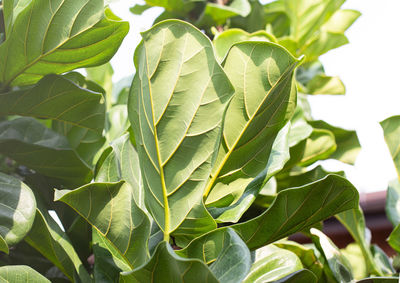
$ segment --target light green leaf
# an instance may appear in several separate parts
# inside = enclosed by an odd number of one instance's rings
[[[8,246],[14,245],[23,239],[32,227],[35,216],[36,208],[36,201],[32,191],[27,185],[14,177],[4,174],[0,172],[0,205],[1,203],[0,221],[1,251],[8,253]]]
[[[134,6],[130,8],[130,11],[135,15],[140,15],[144,12],[152,7],[153,6],[151,6],[147,4],[142,5],[138,4],[135,4]]]
[[[136,205],[133,195],[133,187],[123,181],[116,183],[91,183],[81,187],[72,191],[66,190],[56,190],[55,195],[55,200],[63,202],[70,206],[92,225],[97,231],[111,243],[118,252],[120,257],[124,259],[126,264],[132,269],[144,263],[148,258],[147,243],[150,231],[150,224],[147,217]]]
[[[293,57],[284,49],[276,44],[265,42],[244,42],[233,45],[223,63],[225,71],[235,87],[235,94],[226,112],[223,129],[223,135],[217,158],[205,192],[207,206],[213,206],[222,207],[230,204],[235,200],[230,197],[233,191],[237,191],[236,196],[240,197],[247,185],[266,167],[273,144],[280,129],[286,124],[293,114],[296,102],[296,89],[293,79],[294,70],[300,62]]]
[[[320,231],[314,228],[311,228],[310,232],[312,236],[312,240],[319,250],[324,257],[329,267],[329,271],[337,281],[337,282],[342,283],[352,282],[353,278],[351,271],[351,266],[347,259],[341,254],[339,250],[329,238]]]
[[[338,95],[344,95],[346,91],[343,83],[340,79],[339,77],[334,77],[328,76],[321,74],[314,76],[307,84],[306,87],[307,94],[315,95],[319,94]]]
[[[386,214],[388,218],[394,226],[396,226],[400,224],[400,183],[398,179],[397,179],[390,181],[388,186],[386,198],[386,206],[385,208]]]
[[[5,155],[26,166],[44,175],[64,180],[70,184],[81,184],[90,181],[93,173],[91,169],[77,154],[71,147],[67,139],[63,136],[51,130],[32,118],[19,118],[11,121],[5,121],[0,123],[0,152]]]
[[[359,246],[360,246],[366,266],[367,266],[368,274],[384,275],[382,271],[379,267],[374,261],[374,259],[370,249],[370,240],[367,234],[368,232],[366,227],[363,213],[360,208],[356,208],[342,212],[334,216],[345,226],[345,227]]]
[[[347,9],[340,9],[335,12],[329,19],[321,28],[322,30],[337,33],[343,33],[362,15],[359,11]]]
[[[182,222],[194,206],[202,197],[205,184],[209,177],[214,154],[220,135],[223,114],[233,92],[233,88],[224,72],[214,57],[212,44],[202,32],[189,24],[176,20],[168,20],[154,26],[142,35],[143,39],[135,53],[135,63],[137,70],[131,90],[128,108],[129,117],[133,127],[140,161],[145,193],[145,200],[147,208],[164,233],[166,239]]]
[[[110,63],[109,62],[107,63],[96,67],[86,68],[87,76],[88,79],[93,81],[100,85],[105,91],[106,95],[106,101],[107,109],[111,108],[112,103],[114,103],[114,101],[112,101],[112,95],[113,87],[112,78],[114,71]]]
[[[246,17],[251,12],[251,7],[248,0],[234,0],[228,3],[230,4],[223,5],[215,3],[207,3],[205,8],[201,15],[196,23],[196,26],[208,28],[207,27],[222,25],[225,24],[226,20],[230,18],[235,16],[239,16]]]
[[[290,122],[281,129],[276,138],[273,145],[266,168],[252,181],[249,183],[238,201],[231,205],[226,207],[216,208],[218,207],[209,207],[208,209],[215,219],[220,223],[227,222],[237,223],[242,215],[243,215],[256,199],[258,195],[270,178],[279,172],[290,158],[288,142],[288,132],[290,128]]]
[[[110,10],[106,10],[105,16],[103,16],[103,0],[80,0],[72,2],[65,0],[48,1],[42,0],[21,2],[24,6],[17,5],[14,9],[19,9],[19,14],[14,13],[6,40],[0,46],[0,57],[6,59],[0,61],[0,81],[4,86],[33,84],[47,74],[54,73],[63,73],[78,68],[99,65],[109,61],[119,47],[129,28],[128,23],[120,21]]]
[[[184,14],[188,12],[193,8],[194,4],[194,2],[202,2],[202,0],[195,1],[191,0],[145,0],[146,4],[150,6],[157,6],[165,8],[166,11],[171,12],[175,12],[180,14]]]
[[[288,143],[289,147],[292,147],[298,144],[302,141],[309,137],[312,133],[313,129],[306,121],[306,120],[304,116],[304,111],[301,107],[297,106],[293,116],[291,120],[291,124]]]
[[[303,46],[306,42],[326,21],[343,3],[346,0],[284,0],[286,6],[287,12],[291,21],[291,30],[290,34],[297,42],[299,46]]]
[[[319,260],[319,259],[315,253],[315,250],[311,247],[299,244],[291,241],[284,240],[280,241],[274,243],[276,246],[292,252],[296,254],[300,259],[304,267],[309,270],[320,280],[323,272],[323,264]]]
[[[225,227],[213,231],[193,240],[187,247],[176,252],[180,256],[193,259],[193,258],[198,259],[207,264],[211,264],[210,269],[217,279],[222,283],[233,282],[231,283],[241,282],[249,271],[251,266],[251,257],[250,252],[245,244],[235,232],[229,228]]]
[[[213,42],[215,48],[216,56],[219,61],[223,60],[231,47],[236,43],[244,41],[260,41],[275,42],[276,40],[273,35],[271,35],[264,31],[263,30],[252,33],[249,33],[241,29],[233,28],[234,29],[229,29],[218,34],[214,37]]]
[[[378,246],[374,244],[371,247],[371,251],[373,255],[375,263],[385,276],[386,275],[392,275],[396,273],[396,271],[393,267],[391,261],[392,263],[392,261],[386,253]]]
[[[0,276],[1,282],[18,283],[32,282],[39,283],[50,283],[50,281],[33,269],[31,267],[22,265],[14,265],[12,266],[4,266],[0,267]]]
[[[48,213],[37,209],[34,223],[32,228],[25,239],[26,242],[38,251],[56,266],[72,281],[90,282],[91,279],[79,258],[68,237],[60,228],[56,222],[52,219]]]
[[[248,221],[231,226],[241,237],[252,251],[257,248],[283,238],[301,230],[338,213],[358,206],[358,192],[350,182],[343,178],[335,175],[329,175],[323,179],[307,185],[297,188],[292,188],[281,191],[277,196],[269,208],[261,215]]]
[[[7,243],[3,237],[4,236],[0,235],[0,251],[5,252],[7,255],[9,252],[9,248]]]
[[[273,282],[286,276],[303,268],[303,266],[300,260],[297,255],[290,251],[273,246],[268,246],[256,252],[260,254],[261,259],[257,259],[257,261],[253,264],[249,273],[243,281],[243,283],[262,283]]]
[[[326,32],[323,31],[318,34],[318,36],[306,44],[302,49],[302,54],[306,55],[306,60],[311,62],[318,59],[318,57],[333,49],[337,48],[349,43],[348,39],[345,35],[340,33]]]
[[[345,163],[353,165],[355,162],[359,152],[361,150],[361,146],[359,141],[357,135],[356,131],[352,130],[348,130],[333,126],[321,120],[314,121],[308,121],[312,126],[316,128],[328,130],[334,134],[335,138],[335,142],[337,146],[335,151],[328,157],[331,158],[336,159]]]
[[[120,277],[120,283],[128,282],[131,283],[154,282],[162,282],[177,283],[192,282],[194,278],[199,282],[217,283],[218,281],[208,267],[201,261],[197,259],[189,259],[183,258],[175,254],[173,250],[167,242],[163,241],[158,245],[156,251],[148,263],[130,272],[122,273]]]
[[[396,251],[399,253],[400,253],[400,225],[397,225],[393,230],[389,236],[388,241],[389,245]]]
[[[316,129],[315,127],[312,133],[306,141],[305,148],[304,152],[300,161],[299,162],[299,166],[307,166],[317,161],[329,158],[332,153],[336,150],[337,146],[335,142],[335,138],[332,132],[328,130],[322,129]]]
[[[110,143],[114,140],[119,138],[120,137],[129,129],[130,125],[128,118],[127,107],[126,103],[123,105],[115,105],[108,110],[107,113],[107,122],[108,128],[107,126],[106,133],[107,141]]]
[[[287,276],[276,281],[273,282],[276,283],[296,283],[300,282],[315,283],[317,282],[317,278],[314,273],[306,269],[301,269]]]
[[[395,116],[388,118],[380,123],[382,128],[383,128],[384,133],[384,137],[395,165],[399,177],[400,179],[400,122],[400,116]]]

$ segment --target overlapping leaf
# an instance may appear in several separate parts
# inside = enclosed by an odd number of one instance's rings
[[[393,116],[381,122],[381,125],[383,129],[384,133],[384,137],[395,165],[395,166],[399,177],[400,175],[400,138],[399,140],[400,132],[400,116]]]
[[[276,44],[265,42],[244,42],[233,45],[223,63],[224,69],[235,88],[235,94],[226,112],[222,139],[216,162],[206,189],[206,205],[215,206],[227,206],[234,200],[231,196],[234,190],[238,191],[237,196],[241,195],[247,184],[263,170],[267,164],[273,143],[279,131],[293,115],[296,102],[296,88],[293,82],[293,73],[299,62],[284,49]]]
[[[207,266],[201,261],[197,259],[188,259],[176,255],[174,251],[167,242],[163,241],[158,245],[156,251],[148,263],[130,272],[122,273],[120,277],[120,282],[138,283],[147,282],[163,282],[178,283],[193,282],[194,277],[197,282],[204,282],[215,283],[219,282]]]
[[[71,281],[76,281],[81,280],[84,282],[90,282],[90,277],[87,271],[83,265],[72,245],[68,237],[60,228],[56,222],[52,219],[48,213],[37,209],[34,223],[31,230],[25,239],[26,242],[33,247],[60,269]]]
[[[36,211],[36,200],[30,188],[24,183],[14,177],[4,174],[0,172],[0,238],[1,246],[0,250],[8,253],[8,247],[17,243],[23,239],[32,227]]]
[[[269,208],[261,215],[248,221],[231,226],[242,238],[248,246],[252,250],[292,234],[338,213],[349,209],[358,207],[358,193],[351,183],[341,177],[334,175],[328,175],[327,177],[315,182],[301,187],[288,189],[281,191],[277,196]]]
[[[126,264],[132,268],[136,267],[144,263],[148,259],[147,242],[150,227],[148,218],[136,205],[133,195],[133,190],[132,186],[122,181],[117,183],[91,183],[72,191],[66,190],[56,191],[55,196],[55,201],[61,201],[69,205],[91,224],[95,229],[113,245],[118,252],[120,257],[124,259]]]
[[[131,91],[128,112],[134,131],[140,161],[145,193],[146,206],[154,219],[165,233],[166,237],[179,226],[196,203],[201,199],[205,184],[209,176],[217,141],[219,140],[222,117],[226,106],[234,90],[227,77],[215,59],[211,42],[205,35],[191,25],[175,20],[159,23],[143,34],[143,39],[135,53],[135,63],[137,70]]]
[[[90,180],[93,173],[89,165],[84,162],[70,145],[66,137],[59,134],[46,127],[33,118],[19,118],[15,120],[0,122],[0,152],[5,155],[10,157],[20,163],[44,175],[64,180],[70,184],[81,184]]]
[[[106,17],[103,13],[103,0],[81,0],[75,1],[67,0],[45,1],[47,0],[26,1],[18,0],[12,5],[10,0],[10,5],[5,5],[6,39],[0,46],[0,57],[5,59],[0,61],[0,80],[3,85],[22,85],[33,84],[46,74],[53,73],[60,73],[81,67],[85,67],[102,64],[108,61],[115,53],[129,29],[128,24],[119,20],[111,11],[106,10]]]
[[[312,272],[307,269],[301,269],[287,276],[276,281],[273,282],[276,283],[294,283],[301,282],[314,283],[318,282],[317,279],[317,277]]]

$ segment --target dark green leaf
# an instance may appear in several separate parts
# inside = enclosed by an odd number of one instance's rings
[[[1,235],[0,244],[0,250],[8,253],[8,247],[17,243],[23,239],[30,230],[34,222],[36,209],[36,201],[33,193],[27,185],[14,177],[1,173],[0,174],[0,202],[1,206],[0,219],[0,237]]]
[[[44,175],[64,180],[70,184],[81,184],[90,180],[93,174],[91,169],[77,154],[71,147],[67,139],[63,136],[49,129],[33,118],[20,118],[13,120],[0,123],[0,152],[6,155],[20,163]]]
[[[317,282],[317,278],[314,274],[314,273],[306,269],[301,269],[283,278],[273,282],[276,283],[295,283],[304,282],[311,283],[315,283]]]
[[[12,266],[4,266],[0,267],[0,276],[1,282],[20,283],[30,282],[41,283],[50,283],[50,281],[40,274],[28,266],[18,265],[14,265]]]
[[[189,24],[176,20],[169,20],[156,25],[142,35],[143,39],[135,53],[135,63],[137,70],[131,90],[128,108],[128,113],[133,128],[140,161],[145,194],[146,207],[163,231],[166,237],[180,225],[194,206],[202,197],[204,186],[209,177],[215,149],[220,136],[223,112],[233,93],[233,88],[224,72],[214,57],[212,44],[202,32]]]
[[[246,222],[237,224],[231,226],[242,238],[248,246],[252,250],[290,235],[338,213],[358,206],[358,192],[349,181],[341,177],[334,175],[329,175],[323,179],[299,188],[293,188],[281,191],[277,196],[272,204],[264,213],[257,217]]]
[[[358,281],[355,283],[398,283],[399,278],[397,277],[370,277],[372,278],[366,278]]]
[[[197,282],[217,283],[218,281],[208,267],[201,261],[197,259],[189,259],[178,256],[169,245],[167,242],[163,241],[158,246],[150,261],[144,265],[130,272],[122,273],[120,277],[120,283],[128,282],[131,283],[154,282],[161,282],[176,283],[193,282],[194,277]]]

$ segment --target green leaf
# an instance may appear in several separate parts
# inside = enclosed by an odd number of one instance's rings
[[[324,257],[328,265],[329,269],[329,273],[331,273],[336,280],[340,283],[352,282],[353,278],[351,271],[351,266],[345,257],[341,254],[339,250],[329,238],[320,231],[314,228],[311,228],[310,232],[312,236],[312,240]]]
[[[396,273],[396,272],[392,265],[392,261],[386,253],[378,246],[374,244],[371,247],[371,251],[373,255],[374,259],[374,261],[378,267],[382,272],[385,275],[392,275]]]
[[[316,283],[317,281],[317,279],[314,273],[306,269],[301,269],[287,276],[276,281],[273,282],[276,283],[295,283],[299,282]]]
[[[112,93],[113,89],[112,78],[114,71],[110,63],[109,62],[107,63],[96,67],[86,68],[87,76],[88,79],[93,81],[100,85],[105,91],[106,95],[106,99],[107,109],[111,108],[112,103],[114,103],[114,101],[112,101]]]
[[[167,242],[163,241],[158,245],[156,251],[148,263],[130,272],[122,273],[120,277],[120,283],[128,282],[131,283],[154,282],[164,282],[175,283],[192,282],[195,277],[198,282],[218,283],[218,281],[208,267],[204,263],[197,259],[189,259],[183,258],[175,254],[173,250]]]
[[[144,12],[152,7],[152,6],[147,4],[141,5],[139,4],[135,4],[134,6],[130,8],[130,11],[135,15],[140,15]]]
[[[248,185],[237,202],[229,206],[220,208],[216,207],[209,207],[208,209],[215,219],[220,223],[227,222],[237,223],[241,217],[248,209],[256,199],[258,195],[272,176],[273,176],[281,170],[290,157],[288,143],[288,132],[291,127],[289,123],[281,129],[274,142],[268,161],[266,168]]]
[[[32,228],[25,239],[25,241],[53,263],[56,266],[72,281],[90,282],[91,279],[79,258],[67,235],[62,231],[56,222],[52,219],[48,213],[37,209],[34,223]]]
[[[194,206],[180,226],[172,233],[176,244],[180,247],[184,247],[188,245],[192,240],[204,234],[217,228],[217,223],[206,208],[203,201],[199,200]]]
[[[356,131],[352,130],[348,130],[333,126],[321,120],[314,121],[308,121],[312,126],[316,128],[328,130],[334,134],[335,138],[335,142],[337,146],[335,152],[331,154],[329,158],[336,159],[345,163],[353,165],[355,162],[359,152],[361,150],[361,146],[359,141],[357,135]]]
[[[303,268],[303,266],[299,258],[295,254],[290,251],[272,246],[268,246],[256,252],[260,254],[261,259],[257,259],[257,260],[252,266],[250,271],[246,277],[243,281],[243,283],[260,283],[273,282],[286,276]]]
[[[250,252],[245,244],[235,232],[229,228],[225,227],[213,231],[193,240],[187,247],[176,252],[180,256],[192,259],[198,259],[207,264],[211,264],[210,269],[212,272],[221,283],[233,282],[241,282],[249,271],[251,266],[251,257]]]
[[[382,271],[379,267],[374,261],[374,259],[370,249],[370,242],[367,235],[367,230],[363,213],[360,208],[356,208],[342,212],[334,216],[345,226],[345,227],[349,232],[358,245],[360,246],[366,266],[367,266],[368,274],[384,275]]]
[[[14,265],[12,266],[4,266],[0,267],[0,278],[2,282],[19,283],[29,282],[46,283],[50,283],[50,281],[30,267],[29,266],[19,265]]]
[[[117,139],[123,135],[130,128],[130,124],[128,119],[127,106],[126,104],[122,105],[115,105],[108,110],[107,112],[107,116],[108,126],[106,130],[106,134],[107,140],[110,144],[113,140]]]
[[[293,114],[295,108],[296,94],[296,88],[293,79],[294,70],[300,62],[293,57],[284,49],[276,44],[265,42],[243,42],[233,45],[223,63],[224,68],[229,78],[233,82],[235,89],[235,94],[226,112],[223,129],[223,135],[217,158],[205,192],[207,206],[227,206],[235,200],[230,197],[233,191],[237,191],[236,195],[240,197],[247,185],[266,167],[273,144],[280,129],[286,124]]]
[[[339,9],[341,10],[337,10],[321,28],[322,30],[337,33],[343,33],[362,15],[359,11],[347,9]]]
[[[286,6],[287,12],[291,21],[291,30],[290,34],[297,42],[300,47],[304,45],[306,42],[326,21],[343,3],[346,0],[284,0]]]
[[[234,29],[229,29],[218,34],[214,37],[213,42],[215,48],[216,56],[219,61],[223,61],[230,48],[236,43],[244,41],[260,41],[275,42],[276,40],[273,36],[264,31],[258,31],[253,33],[249,33],[241,29],[233,28]]]
[[[309,137],[312,133],[313,129],[306,121],[304,114],[304,112],[302,108],[298,106],[296,109],[294,114],[291,120],[291,126],[289,136],[289,147],[292,147],[298,144],[302,141]]]
[[[214,26],[223,25],[227,20],[227,19],[231,18],[235,16],[239,16],[246,17],[251,12],[251,7],[248,0],[232,0],[229,4],[223,5],[215,3],[207,3],[205,8],[201,15],[196,23],[196,26],[203,28]]]
[[[345,35],[340,33],[327,32],[321,31],[317,37],[305,45],[302,49],[302,54],[306,55],[306,60],[311,62],[318,59],[318,57],[333,49],[337,48],[349,43],[348,39]]]
[[[230,19],[230,24],[231,26],[240,28],[249,32],[255,32],[260,30],[264,30],[266,25],[267,20],[266,19],[266,15],[264,11],[263,6],[258,0],[251,0],[253,1],[249,1],[249,2],[251,6],[251,11],[246,17],[238,16],[234,17]]]
[[[147,208],[164,233],[166,239],[182,222],[194,206],[202,197],[205,183],[209,177],[215,149],[220,136],[223,113],[233,93],[233,88],[224,72],[214,57],[212,44],[207,37],[193,26],[177,20],[170,20],[159,23],[143,34],[143,39],[135,53],[135,64],[137,72],[132,85],[128,108],[129,117],[133,127],[140,161],[145,193],[145,200]]]
[[[393,230],[389,236],[388,241],[389,245],[396,251],[399,253],[400,253],[400,225],[397,225]]]
[[[320,280],[323,272],[323,264],[319,260],[319,259],[315,253],[315,250],[311,247],[299,244],[291,241],[284,240],[273,243],[276,246],[292,252],[296,254],[300,259],[303,265],[303,267],[309,270]]]
[[[189,12],[193,7],[193,3],[197,1],[191,0],[145,0],[146,4],[150,6],[157,6],[165,8],[166,11],[174,12],[180,14],[185,14]],[[202,2],[202,0],[198,1],[198,2]]]
[[[388,118],[380,123],[382,128],[383,128],[384,133],[384,137],[395,165],[399,177],[400,179],[400,138],[399,140],[400,134],[400,116],[395,116]]]
[[[343,83],[340,79],[339,77],[333,77],[320,74],[314,77],[307,83],[306,88],[307,94],[315,95],[319,94],[338,95],[344,95],[346,91]]]
[[[119,47],[129,28],[128,22],[122,22],[108,9],[103,16],[103,0],[81,0],[72,2],[64,0],[51,1],[39,0],[31,2],[19,0],[23,5],[14,7],[14,14],[10,23],[9,17],[5,20],[11,24],[5,42],[0,45],[0,57],[6,59],[0,61],[0,82],[4,85],[22,85],[33,84],[47,74],[54,73],[61,73],[82,67],[88,67],[103,64],[109,61]],[[19,11],[16,15],[15,10]]]
[[[390,181],[388,186],[386,198],[386,206],[385,208],[386,214],[388,218],[394,226],[396,226],[400,224],[400,183],[398,179],[397,179]]]
[[[301,230],[338,213],[358,206],[358,192],[350,182],[343,178],[335,175],[329,175],[323,179],[307,185],[297,188],[292,188],[281,191],[267,210],[259,216],[248,221],[231,226],[241,237],[252,251],[257,248],[283,238]]]
[[[134,188],[126,182],[123,181],[115,183],[90,183],[72,191],[66,190],[56,190],[55,195],[55,200],[64,202],[76,211],[98,231],[101,235],[107,239],[110,243],[118,252],[120,257],[124,259],[126,264],[132,269],[144,263],[148,258],[147,243],[150,231],[150,224],[146,215],[136,205],[133,195]]]
[[[17,243],[22,240],[31,229],[35,217],[36,207],[36,201],[33,193],[27,185],[14,177],[4,174],[0,172],[0,202],[1,206],[0,215],[1,215],[0,222],[1,223],[0,230],[0,241],[1,251],[8,253],[8,247]]]
[[[91,169],[78,155],[75,150],[71,148],[67,139],[63,136],[49,129],[33,118],[19,118],[11,121],[0,122],[0,152],[5,155],[26,166],[44,175],[63,180],[70,184],[81,184],[90,181],[93,173]]]

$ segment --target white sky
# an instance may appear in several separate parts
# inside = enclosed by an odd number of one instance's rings
[[[343,7],[361,11],[362,15],[346,33],[351,43],[320,57],[328,75],[339,75],[346,86],[347,92],[346,96],[315,96],[310,98],[314,118],[324,120],[333,125],[349,129],[356,129],[362,149],[354,167],[339,162],[329,161],[323,163],[326,169],[333,170],[345,170],[348,178],[361,192],[368,192],[385,190],[389,181],[397,176],[382,134],[379,122],[392,115],[400,115],[400,90],[398,86],[400,81],[400,53],[400,0],[347,0]],[[116,1],[110,5],[113,11],[120,17],[130,22],[130,31],[112,62],[115,74],[114,79],[117,80],[134,72],[133,59],[134,50],[140,39],[139,32],[150,28],[154,17],[163,10],[155,7],[141,16],[134,16],[129,11],[129,7],[142,1],[124,1]]]

